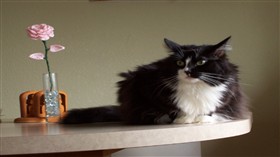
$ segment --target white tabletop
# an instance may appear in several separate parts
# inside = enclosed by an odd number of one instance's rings
[[[76,151],[86,151],[127,148],[147,146],[182,143],[193,142],[217,139],[236,136],[248,133],[251,129],[251,119],[239,120],[208,124],[182,124],[140,126],[129,126],[116,123],[98,124],[66,125],[54,123],[45,124],[41,123],[0,123],[1,131],[1,155],[22,154],[45,153],[71,152]]]

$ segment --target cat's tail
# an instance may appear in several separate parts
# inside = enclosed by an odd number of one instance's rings
[[[89,108],[79,109],[75,109],[68,111],[68,112],[65,117],[64,116],[60,122],[63,124],[77,124],[88,123],[107,122],[120,122],[121,120],[120,111],[120,107],[118,106],[104,106],[100,107]]]

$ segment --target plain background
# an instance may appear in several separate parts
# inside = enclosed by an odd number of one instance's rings
[[[255,156],[274,157],[279,156],[279,111],[279,13],[280,1],[181,1],[177,0],[153,1],[112,1],[96,2],[85,0],[1,0],[1,92],[0,96],[2,113],[1,119],[13,119],[19,117],[19,104],[18,97],[20,93],[29,90],[40,90],[42,86],[42,74],[47,71],[44,61],[35,61],[28,58],[31,53],[43,51],[43,44],[39,41],[33,41],[27,37],[25,29],[32,24],[46,23],[55,27],[55,37],[49,40],[48,44],[60,44],[66,47],[65,51],[49,55],[52,71],[58,73],[59,88],[67,92],[69,97],[69,108],[76,108],[116,104],[116,87],[115,83],[121,79],[116,75],[120,72],[131,70],[137,65],[146,64],[166,56],[167,52],[163,43],[163,38],[168,38],[183,44],[214,44],[231,35],[233,51],[229,54],[231,61],[240,66],[240,77],[244,90],[250,99],[253,113],[253,127],[251,133],[243,136],[227,139],[203,142],[201,147],[203,156]]]

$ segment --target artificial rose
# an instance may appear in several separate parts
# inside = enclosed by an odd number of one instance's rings
[[[34,40],[42,40],[44,41],[49,40],[50,37],[54,37],[54,28],[52,26],[45,24],[37,24],[30,26],[27,28],[27,32],[29,37]]]
[[[36,60],[44,60],[45,55],[42,53],[34,53],[30,55],[29,58]]]
[[[58,52],[63,50],[66,48],[64,46],[56,44],[52,45],[50,45],[50,51],[53,52]]]
[[[36,24],[31,26],[30,26],[26,29],[29,37],[34,40],[41,40],[44,46],[45,53],[34,53],[29,56],[29,58],[36,60],[45,60],[46,63],[49,76],[50,76],[51,72],[48,57],[49,50],[51,52],[57,52],[65,49],[65,47],[61,45],[55,44],[48,47],[47,42],[48,39],[52,37],[54,37],[54,29],[52,26],[45,24]],[[50,87],[51,91],[52,90],[53,84],[51,77],[49,77]]]

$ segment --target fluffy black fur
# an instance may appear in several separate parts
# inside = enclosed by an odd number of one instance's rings
[[[66,124],[81,123],[106,122],[121,121],[130,124],[163,124],[172,123],[180,111],[174,99],[174,93],[178,84],[178,70],[184,69],[187,58],[191,58],[187,70],[185,70],[186,75],[192,78],[197,78],[205,82],[210,86],[217,86],[221,84],[227,84],[227,88],[228,90],[223,93],[223,97],[221,101],[223,104],[213,112],[207,114],[211,116],[213,113],[218,114],[227,119],[235,119],[247,117],[248,110],[244,95],[239,86],[238,71],[238,67],[230,62],[227,57],[227,50],[226,45],[230,37],[229,37],[219,43],[214,45],[203,45],[199,46],[193,45],[180,45],[165,38],[165,42],[167,46],[171,51],[170,55],[167,57],[147,65],[137,67],[136,70],[119,74],[124,79],[117,83],[119,88],[118,93],[118,101],[121,106],[110,106],[94,108],[71,110],[61,122]]]

